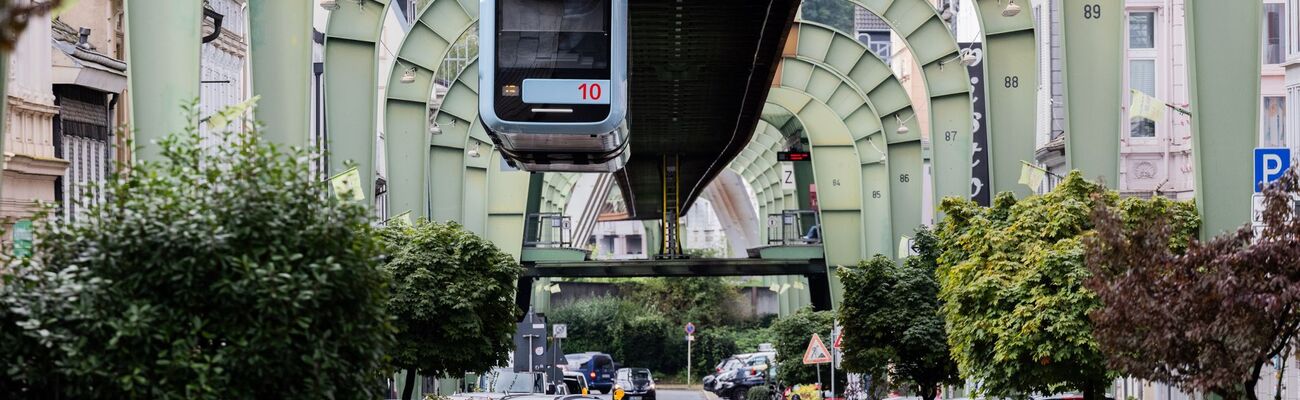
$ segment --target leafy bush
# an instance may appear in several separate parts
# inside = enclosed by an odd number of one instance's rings
[[[657,373],[671,374],[684,369],[686,348],[683,333],[662,314],[655,310],[628,300],[606,297],[582,300],[554,311],[548,315],[548,322],[567,324],[571,336],[563,342],[564,352],[569,353],[592,351],[609,353],[621,366],[649,368]]]
[[[633,292],[630,298],[638,303],[648,305],[667,317],[674,323],[680,325],[691,322],[697,325],[701,332],[709,328],[725,326],[728,322],[726,308],[729,302],[739,296],[735,287],[729,284],[725,279],[714,277],[689,277],[685,278],[668,278],[648,279],[633,287]]]
[[[36,227],[36,255],[16,265],[5,286],[0,349],[29,346],[21,353],[5,353],[5,398],[166,399],[281,398],[290,387],[295,396],[311,398],[377,398],[383,355],[393,335],[385,308],[387,276],[378,266],[380,247],[364,206],[339,202],[328,195],[309,167],[317,157],[297,150],[286,152],[261,140],[256,131],[231,134],[223,144],[204,149],[193,124],[183,133],[158,142],[163,161],[137,163],[128,174],[112,177],[75,223],[53,219]]]
[[[771,391],[768,386],[761,385],[752,387],[747,391],[746,396],[746,400],[771,400]]]
[[[511,256],[501,251],[492,243],[466,230],[455,222],[443,224],[420,220],[413,225],[397,224],[383,230],[382,235],[391,255],[384,268],[393,276],[392,295],[388,303],[388,313],[396,317],[397,345],[391,353],[393,366],[431,376],[485,370],[505,360],[511,350],[518,310],[513,301],[514,285],[522,270]],[[409,396],[416,374],[408,373],[403,394]]]

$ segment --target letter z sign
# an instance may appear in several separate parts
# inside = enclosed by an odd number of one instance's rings
[[[1255,148],[1254,153],[1254,193],[1262,192],[1262,186],[1273,182],[1279,179],[1290,168],[1291,160],[1291,150],[1288,148]]]

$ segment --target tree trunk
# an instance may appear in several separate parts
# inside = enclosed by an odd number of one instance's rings
[[[935,383],[918,383],[918,393],[921,400],[934,400],[937,396],[938,385]]]
[[[1277,369],[1276,389],[1275,393],[1274,400],[1282,400],[1283,378],[1285,372],[1287,359],[1289,358],[1290,349],[1288,345],[1281,353],[1281,361]]]
[[[1244,388],[1243,389],[1242,398],[1249,400],[1258,400],[1256,389],[1262,370],[1263,364],[1260,363],[1255,365],[1248,379],[1243,384]]]
[[[1104,400],[1104,390],[1098,387],[1093,385],[1088,385],[1082,392],[1084,400]]]
[[[415,369],[408,369],[406,372],[406,376],[403,390],[402,395],[403,400],[412,400],[412,395],[416,381],[417,374]]]

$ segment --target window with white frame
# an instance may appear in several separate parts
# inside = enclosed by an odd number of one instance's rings
[[[1286,19],[1285,3],[1277,2],[1267,2],[1263,4],[1264,11],[1263,30],[1263,45],[1262,52],[1264,64],[1280,64],[1284,62],[1285,51],[1286,47],[1285,39]]]
[[[1297,140],[1297,132],[1300,131],[1300,85],[1292,85],[1287,87],[1286,108],[1286,114],[1285,118],[1287,122],[1285,126],[1285,143],[1294,148],[1300,144],[1300,140]]]
[[[1267,96],[1263,98],[1263,103],[1261,111],[1262,115],[1260,134],[1260,147],[1283,147],[1287,144],[1285,139],[1286,103],[1286,98],[1281,96]]]
[[[1287,54],[1287,59],[1290,60],[1300,58],[1300,29],[1289,24],[1284,24]],[[1287,0],[1286,7],[1286,17],[1288,21],[1300,21],[1300,0]]]
[[[1129,11],[1128,16],[1127,53],[1128,57],[1127,67],[1129,87],[1150,96],[1159,98],[1158,85],[1157,39],[1156,21],[1158,14],[1153,10]],[[1130,120],[1130,129],[1129,136],[1133,138],[1153,138],[1157,136],[1157,121],[1142,117],[1132,116]]]

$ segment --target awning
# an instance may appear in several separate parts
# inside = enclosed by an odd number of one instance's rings
[[[52,39],[52,46],[56,51],[52,52],[52,84],[65,84],[81,86],[109,93],[121,93],[127,89],[126,63],[92,51],[78,48],[73,44]]]

